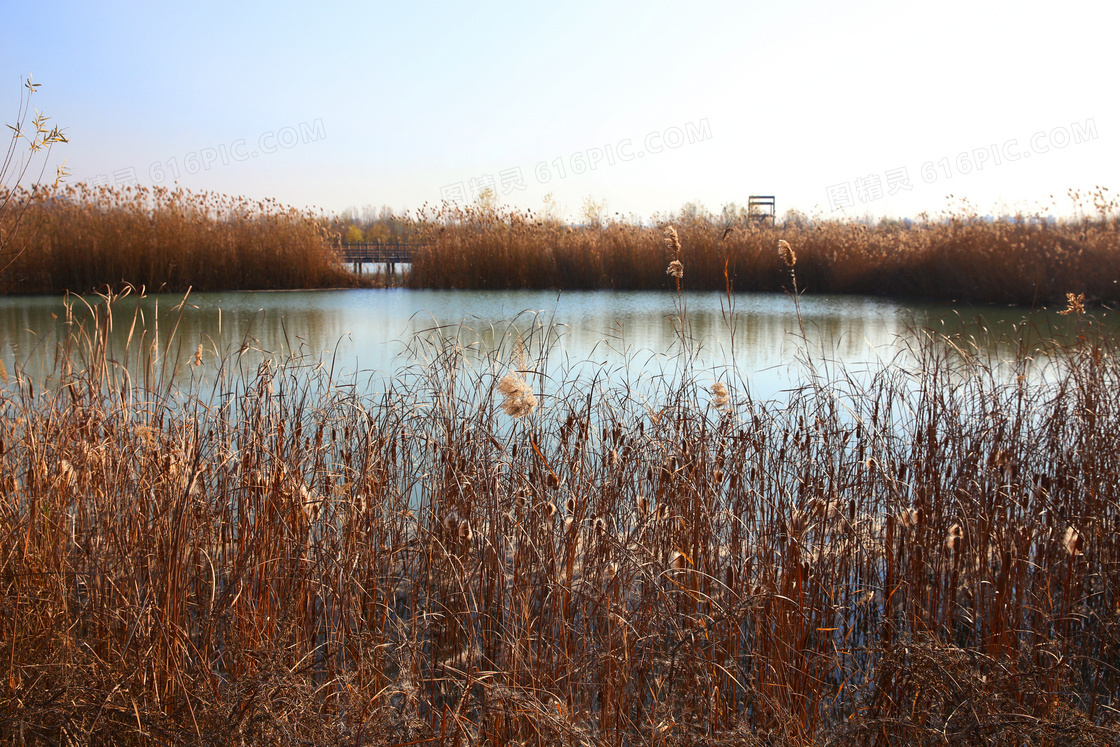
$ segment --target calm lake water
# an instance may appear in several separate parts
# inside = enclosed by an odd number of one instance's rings
[[[532,342],[543,338],[540,326],[551,326],[556,346],[550,358],[616,372],[623,364],[651,375],[673,370],[681,345],[675,294],[656,292],[426,291],[394,289],[193,294],[187,297],[167,295],[124,298],[116,308],[110,335],[115,355],[132,370],[137,350],[156,348],[180,354],[183,367],[201,343],[205,365],[213,366],[222,354],[248,347],[283,355],[291,351],[304,353],[333,367],[337,380],[355,376],[371,389],[412,361],[407,343],[434,330],[484,351],[517,334]],[[902,356],[922,329],[966,330],[978,323],[1006,335],[1029,319],[1035,335],[1069,332],[1073,321],[1055,314],[1033,314],[1026,308],[902,304],[896,301],[856,297],[814,296],[801,299],[801,313],[811,351],[854,371]],[[716,293],[687,293],[682,297],[689,332],[698,350],[699,367],[719,367],[734,364],[759,395],[770,395],[799,380],[805,348],[792,298],[783,294],[734,295],[733,315],[728,313],[726,296]],[[67,317],[66,302],[58,297],[0,297],[0,355],[9,373],[19,368],[34,376],[50,370]],[[80,299],[71,299],[72,319],[88,324],[89,312]],[[126,364],[124,352],[130,333],[133,353]]]

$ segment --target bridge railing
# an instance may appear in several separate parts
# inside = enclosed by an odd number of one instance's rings
[[[405,263],[411,263],[415,245],[408,243],[343,243],[339,248],[339,255],[342,262],[355,264],[362,263],[384,263],[388,264]]]

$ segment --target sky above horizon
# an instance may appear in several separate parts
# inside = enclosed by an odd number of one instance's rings
[[[645,220],[695,202],[714,212],[756,194],[775,195],[779,216],[791,208],[823,218],[908,217],[960,209],[963,200],[980,214],[1075,214],[1068,190],[1120,189],[1120,103],[1114,93],[1114,31],[1120,24],[1120,5],[1105,2],[779,3],[670,3],[639,3],[321,3],[313,10],[291,3],[195,3],[172,6],[131,2],[9,5],[0,39],[0,109],[4,123],[14,123],[22,80],[30,73],[41,87],[31,102],[66,130],[71,142],[55,149],[51,163],[65,161],[72,182],[175,186],[262,198],[334,213],[369,205],[403,211],[450,200],[469,203],[487,186],[504,206],[539,210],[550,193],[566,217],[577,221],[587,199],[606,204],[606,213]]]

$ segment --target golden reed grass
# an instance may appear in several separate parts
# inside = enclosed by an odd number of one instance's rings
[[[51,383],[31,382],[20,371],[0,393],[0,738],[12,744],[464,744],[867,745],[899,744],[1112,745],[1120,738],[1120,420],[1118,340],[1086,319],[1077,341],[1004,363],[965,340],[925,337],[911,363],[815,383],[773,401],[754,398],[741,371],[651,377],[582,375],[549,362],[543,336],[513,339],[488,355],[441,340],[416,347],[434,353],[374,395],[330,381],[314,362],[235,351],[210,379],[198,377],[185,350],[182,378],[167,385],[111,363],[138,357],[104,347],[110,307],[76,321]],[[532,393],[536,407],[505,404]]]
[[[172,291],[332,287],[387,283],[388,277],[349,274],[336,253],[343,236],[375,236],[416,245],[415,262],[402,282],[416,288],[521,288],[779,291],[789,288],[794,264],[799,292],[884,295],[1037,305],[1062,303],[1069,293],[1089,304],[1120,301],[1120,215],[1104,189],[1091,196],[1097,216],[1057,222],[1036,216],[1019,215],[990,220],[968,213],[914,222],[885,221],[873,226],[850,222],[792,220],[774,225],[702,214],[649,226],[621,221],[574,227],[534,213],[487,206],[423,208],[412,217],[386,216],[362,230],[352,223],[286,207],[274,202],[159,188],[92,188],[80,185],[0,191],[0,199],[15,202],[0,218],[11,245],[22,251],[0,275],[0,293],[62,293],[131,286]]]
[[[321,216],[282,205],[272,200],[253,200],[210,193],[153,187],[95,188],[80,184],[62,187],[42,186],[0,192],[0,200],[9,200],[16,207],[0,215],[0,220],[8,219],[12,225],[0,225],[0,230],[7,232],[12,256],[6,256],[0,275],[0,293],[86,293],[107,287],[115,290],[129,286],[166,291],[312,288],[349,286],[362,282],[341,267],[336,250],[337,239]]]
[[[1102,189],[1094,198],[1099,215],[1057,222],[1039,216],[1018,215],[989,220],[968,212],[913,222],[885,221],[875,225],[830,220],[778,222],[777,226],[704,215],[645,226],[622,221],[592,226],[569,226],[530,211],[448,206],[422,209],[409,227],[413,242],[424,245],[406,282],[416,288],[674,289],[687,272],[687,289],[724,291],[730,283],[736,291],[780,291],[788,288],[794,260],[799,289],[809,293],[865,294],[1032,305],[1062,303],[1068,293],[1081,293],[1093,303],[1120,301],[1120,216]],[[783,251],[773,252],[780,240]]]

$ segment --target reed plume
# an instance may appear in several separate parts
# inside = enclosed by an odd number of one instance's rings
[[[501,405],[504,412],[515,419],[523,418],[532,412],[537,407],[537,400],[527,382],[518,373],[510,372],[501,378],[498,384],[498,390],[505,397]]]
[[[795,254],[791,246],[788,241],[781,239],[778,243],[780,257],[787,267],[793,268],[795,266],[797,259]]]

